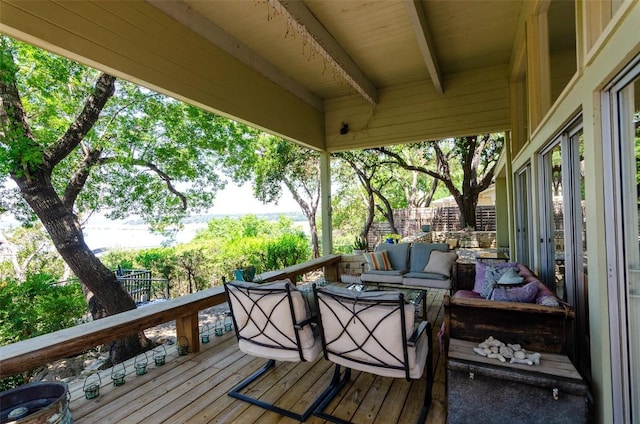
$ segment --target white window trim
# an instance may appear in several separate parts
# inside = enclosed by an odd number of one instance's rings
[[[640,56],[637,56],[601,94],[602,114],[603,164],[610,164],[611,170],[603,169],[604,187],[604,203],[609,206],[605,210],[607,266],[607,282],[609,306],[611,370],[612,376],[612,399],[614,424],[631,422],[631,383],[626,366],[630,363],[628,348],[630,342],[627,332],[628,306],[625,287],[624,238],[620,231],[623,220],[622,201],[622,188],[619,183],[621,168],[616,150],[621,142],[619,130],[620,126],[616,121],[620,115],[617,99],[620,91],[640,76]],[[637,415],[640,411],[633,411]]]

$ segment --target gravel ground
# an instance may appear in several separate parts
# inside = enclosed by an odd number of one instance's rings
[[[85,378],[89,374],[104,368],[107,354],[94,349],[76,357],[56,361],[39,371],[32,377],[31,382],[44,381],[64,381],[68,383],[72,383]],[[175,321],[170,321],[163,324],[145,330],[145,335],[156,344],[175,343]],[[199,312],[199,319],[200,325],[208,325],[212,334],[214,330],[215,321],[229,309],[226,303]]]

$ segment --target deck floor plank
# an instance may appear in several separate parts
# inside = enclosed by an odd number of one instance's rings
[[[386,399],[394,379],[376,377],[374,381],[363,400],[360,404],[356,412],[352,418],[352,421],[359,423],[373,423]]]
[[[405,380],[397,379],[393,379],[390,390],[381,407],[376,418],[379,423],[386,422],[391,423],[398,422],[402,411],[409,396],[413,396],[411,393],[412,384],[411,384]]]
[[[85,399],[81,381],[70,386],[71,399],[70,409],[76,424],[111,423],[198,423],[293,424],[297,421],[227,396],[228,391],[263,365],[266,360],[247,355],[239,351],[234,333],[228,333],[221,337],[211,337],[211,343],[201,345],[201,352],[178,357],[174,347],[168,353],[166,366],[155,367],[150,356],[147,374],[136,377],[132,361],[128,362],[126,381],[123,386],[113,387],[109,370],[100,371],[102,384],[98,398],[91,400]],[[359,424],[413,423],[417,419],[423,400],[425,385],[424,378],[411,382],[401,379],[384,378],[353,370],[351,379],[324,411]],[[301,413],[328,385],[333,374],[334,365],[321,357],[314,363],[279,363],[263,377],[246,388],[244,393]],[[441,326],[444,312],[442,298],[448,291],[430,289],[424,299],[428,318],[434,328],[434,372],[433,399],[426,423],[441,424],[446,422],[445,373],[444,355],[440,350],[437,333]],[[312,416],[305,422],[319,424],[325,421]]]

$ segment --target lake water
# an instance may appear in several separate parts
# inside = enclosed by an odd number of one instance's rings
[[[165,239],[159,235],[151,233],[145,225],[134,225],[115,223],[91,225],[85,226],[83,233],[87,244],[92,250],[103,249],[132,248],[143,248],[160,247]],[[176,243],[186,243],[192,240],[198,230],[206,228],[206,223],[200,224],[187,224],[184,229],[177,234],[175,239]]]
[[[147,226],[141,223],[131,223],[131,221],[113,221],[100,216],[92,218],[84,227],[83,232],[87,244],[92,250],[115,249],[135,249],[160,247],[169,243],[164,237],[150,232]],[[207,228],[207,222],[192,222],[185,224],[183,229],[175,235],[175,240],[170,245],[186,243],[192,240],[198,230]],[[297,216],[294,220],[294,225],[299,227],[308,235],[310,234],[308,222]],[[16,220],[5,218],[0,220],[0,229],[6,229],[20,225]],[[258,216],[270,220],[277,220],[280,214],[271,213]]]
[[[145,225],[135,225],[108,221],[97,224],[92,224],[86,225],[83,231],[86,243],[92,250],[105,249],[136,249],[158,247],[162,246],[165,240],[162,236],[151,233]],[[207,227],[207,223],[191,223],[185,225],[183,230],[177,233],[173,245],[181,243],[186,243],[192,240],[198,231]],[[308,235],[310,234],[308,222],[304,221],[295,221],[294,225],[299,227]]]

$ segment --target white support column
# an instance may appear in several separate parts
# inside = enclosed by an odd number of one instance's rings
[[[505,165],[506,181],[507,207],[508,221],[508,243],[509,245],[511,258],[515,257],[514,253],[516,250],[516,236],[515,211],[514,188],[514,174],[512,165],[513,155],[512,147],[513,143],[511,136],[511,132],[507,131],[505,134],[505,142],[504,146],[506,157],[506,167]]]
[[[320,155],[320,167],[321,189],[321,202],[322,236],[322,254],[325,255],[331,254],[333,249],[332,232],[332,219],[331,196],[331,183],[330,160],[330,153],[324,150]]]

